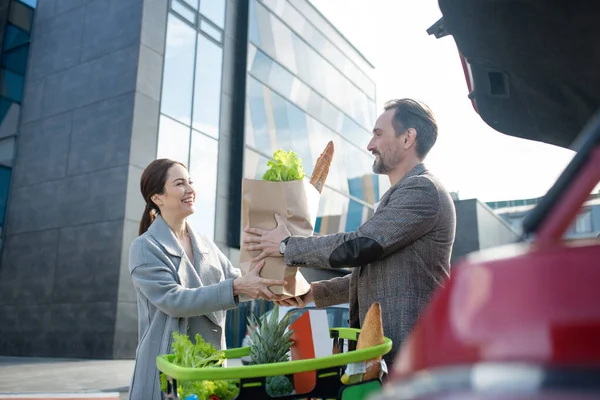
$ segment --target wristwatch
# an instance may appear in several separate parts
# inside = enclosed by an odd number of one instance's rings
[[[288,236],[280,242],[280,244],[279,251],[281,255],[284,255],[287,244],[291,236]]]

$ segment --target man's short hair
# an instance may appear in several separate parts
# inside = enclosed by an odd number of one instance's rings
[[[425,158],[437,140],[438,131],[437,124],[432,112],[428,106],[423,103],[412,99],[405,98],[391,100],[385,103],[384,108],[385,111],[394,110],[394,114],[392,123],[397,137],[410,128],[414,128],[417,132],[416,143],[416,151],[418,156],[421,160]]]

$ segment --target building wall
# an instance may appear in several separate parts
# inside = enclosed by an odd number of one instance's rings
[[[0,277],[0,317],[2,321],[0,353],[14,355],[109,358],[134,355],[137,334],[135,301],[128,275],[127,256],[129,243],[135,235],[143,204],[138,197],[140,171],[155,156],[160,76],[164,37],[160,23],[166,14],[166,0],[85,0],[74,2],[39,0],[33,27],[19,129],[19,135],[8,203]]]
[[[467,200],[455,201],[456,219],[456,230],[455,239],[452,250],[451,261],[453,263],[465,255],[478,250],[479,248],[479,226],[477,220],[477,202],[475,198]]]
[[[235,263],[239,253],[234,238],[239,232],[239,191],[242,176],[259,177],[274,149],[282,147],[292,148],[303,157],[308,175],[328,140],[335,140],[336,156],[321,203],[317,234],[354,229],[373,212],[373,204],[390,184],[370,174],[372,158],[365,150],[375,113],[375,86],[368,76],[372,67],[306,0],[285,2],[233,0],[89,0],[74,1],[38,0],[26,67],[22,100],[6,104],[2,98],[15,95],[15,85],[8,85],[0,95],[0,111],[5,114],[0,129],[1,184],[10,183],[4,222],[1,234],[3,246],[0,271],[0,354],[11,355],[108,358],[132,358],[137,344],[137,306],[128,266],[129,246],[136,236],[144,203],[138,188],[142,170],[156,157],[170,157],[188,164],[198,192],[197,213],[189,219],[196,230],[212,238]],[[306,271],[310,280],[332,277],[331,271]],[[264,119],[256,118],[262,106]],[[21,12],[16,21],[24,24]]]
[[[496,215],[488,206],[476,199],[469,199],[465,200],[457,200],[454,202],[456,210],[457,221],[455,241],[453,247],[451,262],[454,263],[470,253],[488,248],[516,242],[519,240],[519,235],[504,221]]]
[[[505,244],[514,243],[520,240],[520,235],[508,224],[504,220],[500,218],[484,203],[477,201],[477,218],[479,237],[479,249],[481,250],[494,247]]]
[[[568,228],[564,236],[567,239],[593,238],[600,235],[600,196],[597,194],[593,194],[588,201],[584,203],[575,219]],[[510,225],[518,232],[522,232],[522,224],[529,211],[535,207],[539,199],[530,199],[526,200],[515,200],[512,202],[503,202],[509,204],[499,204],[497,209],[494,212]],[[529,201],[529,204],[518,204]]]

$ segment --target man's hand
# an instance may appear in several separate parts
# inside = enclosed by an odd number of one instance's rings
[[[283,300],[273,301],[277,304],[281,306],[290,306],[294,307],[303,308],[309,303],[314,302],[314,296],[311,287],[308,292],[304,295],[286,299]]]
[[[268,257],[280,257],[282,256],[279,250],[281,242],[287,237],[291,235],[284,222],[283,218],[277,214],[274,215],[278,226],[272,230],[267,230],[247,227],[243,231],[249,234],[245,239],[246,249],[249,251],[261,250],[262,252],[251,260],[257,262]]]

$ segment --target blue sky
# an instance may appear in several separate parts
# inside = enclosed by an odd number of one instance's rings
[[[436,0],[309,0],[377,67],[373,77],[377,85],[377,106],[379,110],[387,99],[402,97],[412,97],[425,102],[433,109],[439,124],[439,140],[425,162],[429,169],[441,179],[449,191],[458,191],[461,199],[478,198],[483,201],[503,200],[543,196],[574,156],[572,151],[549,145],[510,137],[499,133],[484,123],[474,111],[467,97],[467,89],[454,40],[450,36],[440,39],[427,35],[426,29],[442,16]]]

